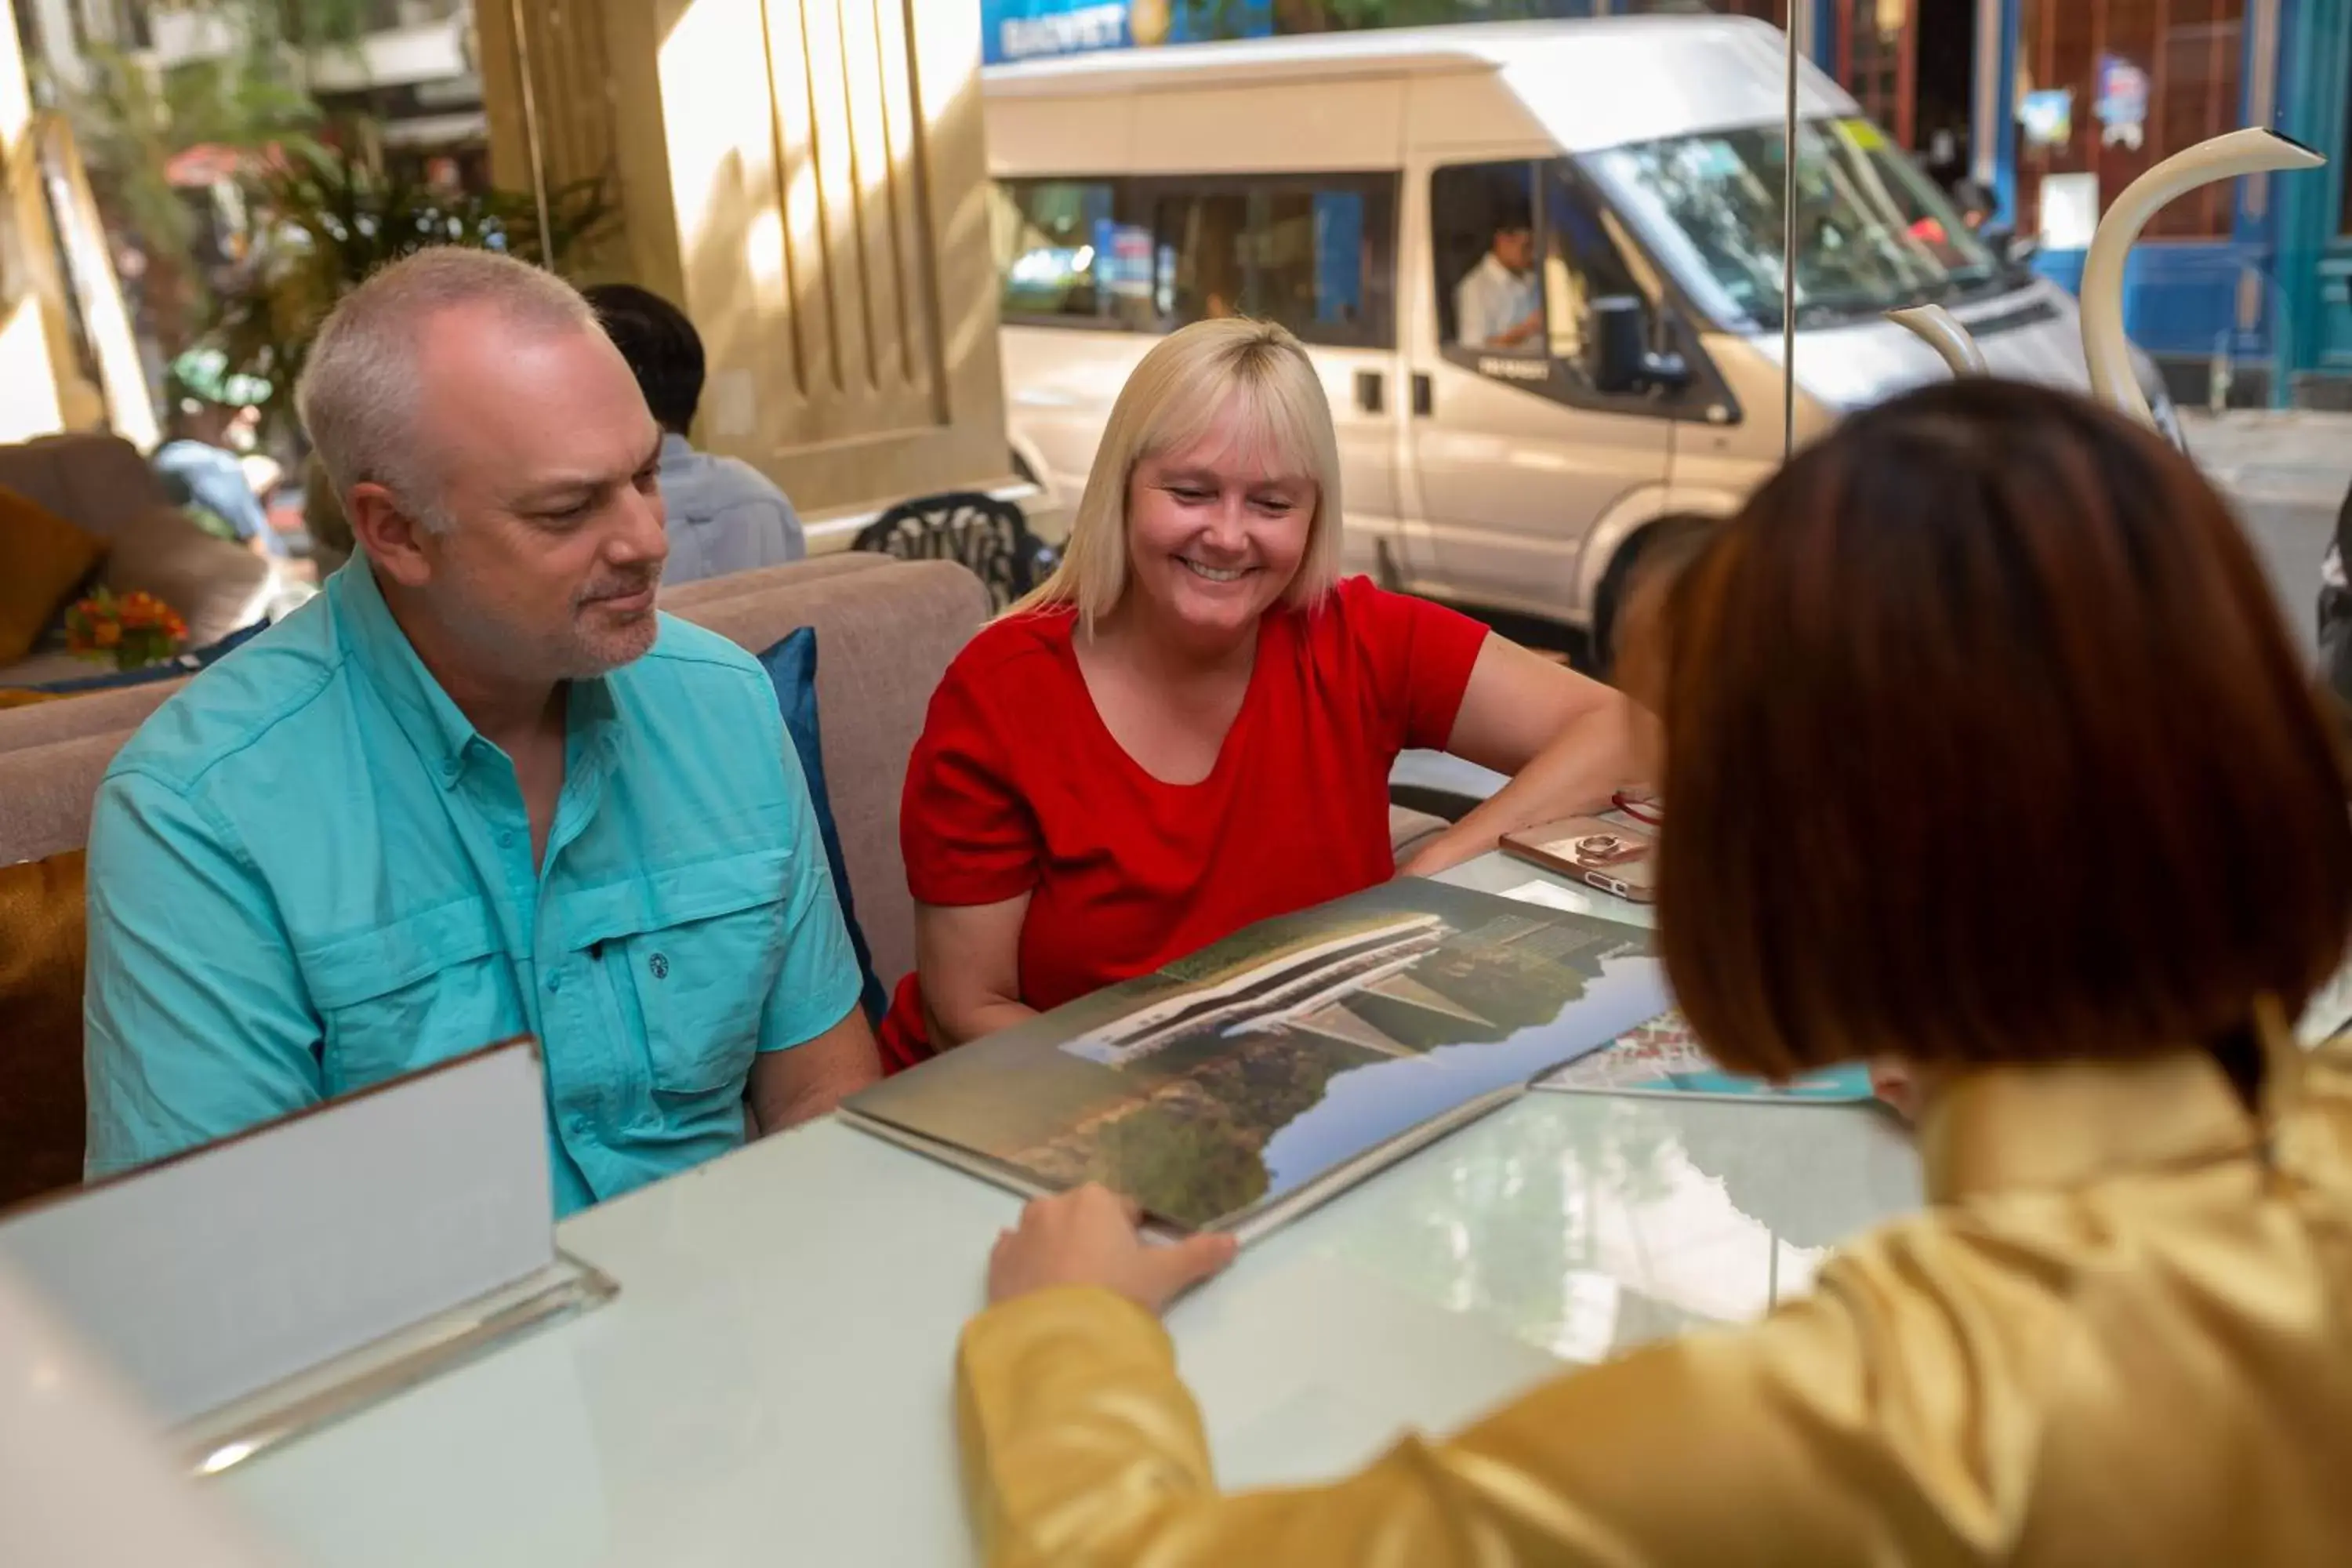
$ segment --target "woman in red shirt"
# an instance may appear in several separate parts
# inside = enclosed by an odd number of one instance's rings
[[[1513,777],[1512,783],[1414,856],[1406,871],[1430,873],[1490,847],[1502,831],[1569,814],[1629,782],[1635,710],[1607,688],[1528,652],[1457,613],[1337,574],[1341,521],[1337,440],[1320,382],[1298,342],[1278,326],[1229,318],[1185,327],[1147,353],[1114,405],[1061,566],[1038,592],[975,637],[946,672],[910,762],[902,809],[901,843],[917,913],[918,973],[902,983],[882,1032],[884,1061],[893,1070],[1186,954],[1252,923],[1381,883],[1394,874],[1388,825],[1388,775],[1401,749],[1441,749]]]

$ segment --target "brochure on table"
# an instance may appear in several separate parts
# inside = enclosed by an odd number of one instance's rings
[[[1779,1083],[1726,1072],[1715,1063],[1680,1012],[1669,1011],[1633,1028],[1603,1048],[1544,1076],[1535,1087],[1548,1090],[1670,1096],[1763,1102],[1839,1104],[1869,1101],[1874,1098],[1866,1068],[1860,1063],[1843,1064]]]
[[[1249,1239],[1521,1091],[1534,1077],[1606,1043],[1666,1007],[1662,975],[1642,929],[1417,879],[1403,879],[1315,910],[1258,924],[1190,958],[945,1055],[853,1097],[845,1120],[1024,1192],[1054,1191],[1097,1180],[1135,1197],[1150,1218],[1171,1230],[1223,1229]]]

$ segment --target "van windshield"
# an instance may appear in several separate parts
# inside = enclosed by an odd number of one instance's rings
[[[1965,225],[1945,195],[1868,120],[1847,118],[1807,121],[1798,129],[1799,221],[1794,294],[1800,327],[1835,325],[1922,303],[1948,303],[2005,287],[2006,267]],[[1664,262],[1727,325],[1766,331],[1782,326],[1785,135],[1779,125],[1706,132],[1603,150],[1580,160]]]

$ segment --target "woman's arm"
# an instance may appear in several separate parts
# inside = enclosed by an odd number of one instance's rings
[[[1018,944],[1031,895],[1026,893],[989,905],[959,907],[916,904],[915,914],[918,972],[929,1041],[936,1051],[965,1044],[1035,1016],[1019,998]]]
[[[1448,1440],[1408,1438],[1366,1469],[1324,1486],[1220,1494],[1199,1415],[1151,1309],[1224,1260],[1207,1237],[1168,1247],[1139,1246],[1110,1195],[1093,1189],[1033,1204],[991,1262],[992,1308],[967,1325],[959,1356],[958,1408],[971,1509],[991,1568],[1143,1564],[1162,1568],[1330,1568],[1379,1562],[1424,1568],[2003,1559],[2026,1521],[2021,1471],[2035,1434],[2032,1384],[2020,1373],[2067,1324],[2065,1279],[2021,1289],[2012,1268],[1930,1227],[1885,1232],[1831,1263],[1815,1291],[1750,1329],[1689,1335],[1553,1379]]]
[[[1432,875],[1492,848],[1504,833],[1600,806],[1618,789],[1641,781],[1643,734],[1650,717],[1618,691],[1491,634],[1479,648],[1446,749],[1452,754],[1509,776],[1511,783],[1417,852],[1402,869],[1412,875]]]

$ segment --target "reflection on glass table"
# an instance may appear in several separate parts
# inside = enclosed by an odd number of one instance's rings
[[[1574,1095],[1530,1095],[1337,1200],[1313,1227],[1314,1250],[1453,1310],[1481,1317],[1563,1358],[1590,1362],[1685,1328],[1749,1321],[1807,1286],[1833,1246],[1922,1202],[1919,1170],[1907,1131],[1875,1106],[1737,1103]]]

